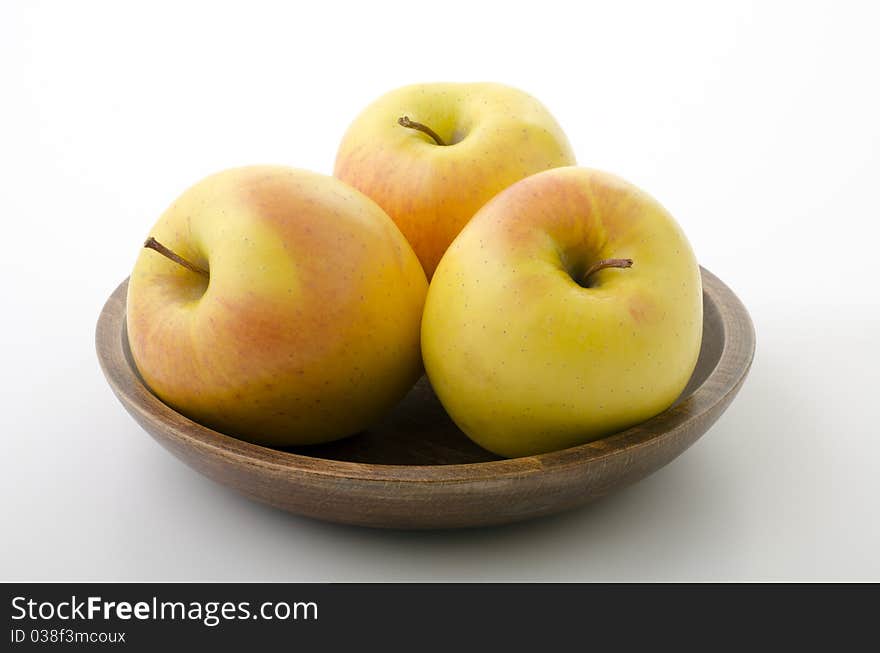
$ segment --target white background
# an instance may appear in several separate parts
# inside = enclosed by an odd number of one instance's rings
[[[0,11],[0,274],[2,278],[0,456],[0,579],[209,580],[880,580],[880,428],[878,420],[880,297],[877,257],[880,181],[880,20],[874,3],[564,3],[544,1],[485,7],[479,2],[237,3],[3,2]],[[329,173],[342,131],[366,103],[400,84],[439,80],[504,82],[527,90],[545,103],[565,128],[581,163],[619,173],[659,198],[681,222],[701,262],[737,291],[754,318],[759,344],[753,370],[741,394],[713,429],[680,458],[653,476],[590,507],[548,519],[491,530],[430,533],[380,532],[319,523],[254,504],[192,472],[153,442],[118,405],[100,373],[93,347],[94,324],[105,298],[128,273],[151,224],[180,191],[211,171],[249,163],[283,163]]]

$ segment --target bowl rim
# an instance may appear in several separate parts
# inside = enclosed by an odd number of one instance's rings
[[[713,274],[701,266],[704,297],[714,305],[723,328],[721,354],[713,370],[689,396],[660,414],[628,429],[585,444],[543,454],[484,462],[424,465],[400,465],[342,461],[315,457],[266,447],[229,436],[193,421],[165,404],[147,388],[134,367],[127,350],[125,319],[128,278],[121,282],[106,301],[96,325],[95,342],[100,365],[112,389],[124,406],[142,423],[150,423],[161,429],[164,436],[188,447],[231,458],[242,464],[255,466],[270,474],[300,474],[385,483],[455,483],[508,479],[549,472],[564,472],[573,467],[588,465],[612,456],[633,456],[639,449],[669,437],[701,419],[738,390],[750,368],[755,352],[755,330],[747,309],[729,287]]]

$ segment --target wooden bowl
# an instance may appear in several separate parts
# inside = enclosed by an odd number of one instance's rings
[[[164,404],[147,389],[130,358],[125,324],[126,280],[107,300],[96,326],[97,355],[107,380],[124,407],[154,439],[195,470],[254,499],[294,513],[325,520],[366,526],[407,529],[472,527],[524,520],[579,506],[643,478],[675,458],[706,432],[732,401],[744,381],[754,355],[755,334],[748,312],[730,289],[703,268],[704,316],[703,340],[698,363],[686,390],[672,408],[637,426],[593,442],[552,453],[504,460],[476,446],[452,423],[424,378],[383,422],[351,438],[320,446],[274,449],[245,442],[197,424]]]

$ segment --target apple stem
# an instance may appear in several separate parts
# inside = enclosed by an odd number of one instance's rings
[[[145,241],[144,246],[146,248],[155,250],[164,256],[195,273],[208,277],[209,272],[185,259],[159,242],[152,236]]]
[[[627,258],[610,258],[600,260],[589,267],[582,277],[582,285],[585,287],[590,287],[589,279],[591,275],[605,268],[628,268],[632,266],[634,260]]]
[[[403,116],[398,119],[398,124],[406,128],[414,129],[422,132],[428,135],[435,141],[437,145],[444,146],[446,145],[436,132],[435,132],[429,127],[421,123],[413,121],[407,116]]]

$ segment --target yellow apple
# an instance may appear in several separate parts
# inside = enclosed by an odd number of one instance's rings
[[[695,366],[700,349],[702,330],[702,298],[700,270],[683,231],[656,200],[620,178],[598,171],[569,167],[538,173],[507,188],[477,213],[446,252],[431,281],[422,322],[422,348],[427,374],[441,402],[457,425],[480,446],[505,457],[523,456],[570,447],[619,431],[649,418],[669,407],[683,390]]]
[[[427,283],[417,257],[390,218],[370,199],[335,178],[286,167],[256,166],[233,169],[208,177],[183,193],[159,219],[137,261],[129,282],[127,305],[128,337],[133,360],[146,383],[158,397],[193,420],[262,445],[293,445],[323,442],[352,434],[371,424],[399,400],[421,374],[419,327]]]
[[[372,197],[393,219],[413,247],[429,279],[446,248],[476,211],[498,192],[522,178],[547,169],[576,163],[566,136],[550,113],[536,99],[517,89],[493,83],[438,83],[407,86],[388,93],[373,103],[353,122],[343,139],[337,155],[334,175]]]

